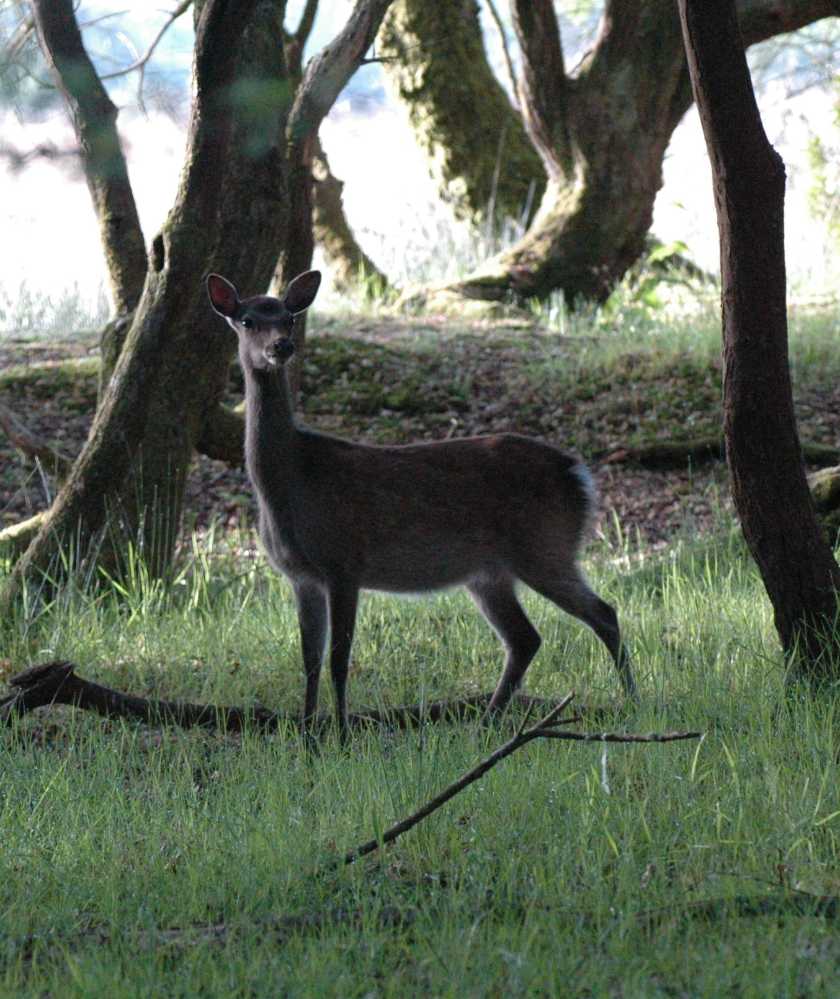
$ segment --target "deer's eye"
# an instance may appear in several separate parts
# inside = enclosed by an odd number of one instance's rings
[[[250,330],[254,328],[254,321],[249,317],[244,317],[240,322],[241,326],[246,330]]]

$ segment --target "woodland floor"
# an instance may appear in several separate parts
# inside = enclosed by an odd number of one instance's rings
[[[660,358],[628,353],[583,369],[575,355],[584,341],[541,331],[526,323],[460,325],[453,333],[442,319],[333,319],[321,317],[310,326],[302,394],[302,410],[308,425],[354,438],[382,443],[508,431],[537,435],[579,453],[591,465],[601,494],[603,530],[638,537],[644,544],[662,546],[677,535],[704,533],[729,505],[725,466],[718,461],[678,470],[650,471],[611,458],[624,447],[717,434],[720,426],[720,367],[683,354]],[[72,456],[78,453],[87,433],[96,399],[96,336],[79,334],[67,340],[0,337],[0,400],[33,432]],[[215,520],[231,528],[252,523],[254,508],[244,470],[201,457],[196,459],[189,481],[187,528],[203,528]],[[0,441],[0,526],[7,526],[45,507],[55,486],[2,437]],[[834,446],[840,437],[840,387],[826,378],[825,386],[810,379],[808,385],[797,389],[797,411],[802,439]],[[239,401],[242,385],[235,367],[231,369],[230,402]]]

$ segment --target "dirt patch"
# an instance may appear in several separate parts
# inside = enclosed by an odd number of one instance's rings
[[[725,468],[720,462],[676,471],[649,472],[625,465],[598,464],[597,457],[628,444],[716,431],[719,426],[720,370],[714,363],[706,370],[686,361],[652,372],[634,356],[577,378],[568,374],[582,342],[543,332],[526,323],[460,326],[456,334],[442,319],[329,320],[312,330],[304,368],[302,411],[308,425],[360,440],[397,443],[512,430],[548,439],[580,454],[591,465],[602,499],[601,529],[614,538],[639,536],[645,544],[663,546],[680,533],[704,533],[730,508]],[[0,340],[0,399],[32,431],[73,457],[85,442],[96,400],[96,341],[80,335],[66,342]],[[253,527],[255,506],[244,470],[197,456],[188,480],[185,531],[219,522],[226,527]],[[11,524],[46,507],[57,485],[2,438],[0,442],[0,526]],[[806,392],[797,405],[809,439],[835,444],[840,433],[840,389],[829,385]],[[232,367],[228,401],[241,398],[241,375]]]

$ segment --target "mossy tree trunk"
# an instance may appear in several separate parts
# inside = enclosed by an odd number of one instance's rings
[[[808,483],[817,513],[822,525],[827,532],[829,543],[836,544],[840,539],[840,465],[812,472],[808,477]]]
[[[559,28],[552,0],[511,0],[523,69],[518,91],[527,132],[542,161],[548,185],[528,232],[514,245],[463,280],[413,296],[434,308],[463,308],[465,300],[488,304],[546,296],[559,289],[571,304],[580,299],[604,301],[631,264],[642,254],[662,179],[662,163],[671,135],[692,101],[676,6],[671,0],[607,0],[595,43],[572,74],[566,70]],[[451,162],[443,148],[458,141],[468,126],[440,127],[433,111],[446,100],[429,82],[439,59],[460,76],[460,87],[472,93],[459,104],[461,120],[473,115],[483,98],[472,63],[468,73],[445,35],[437,30],[435,6],[417,2],[418,37],[424,42],[405,54],[410,69],[405,72],[432,107],[418,123],[419,142],[443,162]],[[744,40],[749,45],[838,12],[834,0],[739,0]],[[493,133],[486,129],[484,139],[472,138],[476,158],[490,156],[495,148]],[[453,186],[473,186],[470,163],[448,179]],[[433,144],[427,137],[425,121],[436,125]],[[400,0],[392,16],[410,0]],[[412,99],[406,85],[403,99]]]
[[[214,447],[213,428],[228,428],[220,403],[236,343],[208,308],[203,278],[210,270],[226,274],[246,293],[256,293],[268,286],[280,249],[295,234],[289,209],[295,202],[295,144],[307,143],[363,56],[365,38],[373,39],[388,0],[359,0],[343,33],[311,63],[297,90],[288,76],[283,49],[284,5],[273,0],[205,0],[198,22],[194,65],[194,99],[180,187],[168,219],[152,243],[144,287],[113,374],[100,403],[87,442],[32,543],[17,564],[0,603],[8,606],[25,579],[60,576],[70,555],[75,565],[95,560],[116,570],[127,541],[137,542],[153,573],[163,573],[169,563],[181,517],[185,476],[198,443]]]
[[[766,138],[755,101],[733,0],[678,0],[691,77],[712,166],[721,253],[724,356],[724,429],[734,500],[748,546],[758,566],[773,608],[777,631],[793,676],[817,682],[840,680],[840,633],[837,626],[840,570],[817,522],[804,470],[794,413],[788,360],[784,236],[785,166]]]
[[[396,0],[384,21],[378,39],[378,55],[399,99],[405,104],[417,139],[425,153],[442,198],[451,203],[457,215],[475,223],[484,220],[490,210],[496,217],[520,217],[528,204],[538,204],[545,185],[545,173],[523,127],[522,121],[487,62],[477,0]]]

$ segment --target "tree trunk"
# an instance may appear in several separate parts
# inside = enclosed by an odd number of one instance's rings
[[[524,237],[463,280],[409,295],[409,301],[436,309],[463,309],[465,300],[472,300],[479,311],[499,303],[545,297],[559,289],[571,305],[580,299],[604,301],[627,270],[642,255],[662,177],[662,162],[672,133],[692,102],[676,8],[671,0],[607,0],[597,39],[573,75],[565,69],[559,30],[552,0],[513,0],[514,22],[523,58],[523,78],[518,90],[528,133],[543,162],[548,183],[537,213]],[[838,12],[834,0],[740,0],[745,41],[750,44]],[[441,44],[429,14],[423,39],[427,47]],[[469,185],[469,168],[449,178],[452,185]],[[451,142],[448,131],[438,130],[437,145]],[[429,100],[446,101],[430,89]],[[424,53],[425,64],[433,65],[433,55]],[[435,156],[446,156],[436,147]]]
[[[34,572],[53,574],[59,569],[61,552],[78,562],[92,556],[111,565],[126,542],[135,542],[155,573],[168,564],[180,518],[184,482],[192,452],[208,411],[221,396],[235,344],[212,326],[201,278],[208,269],[221,270],[246,289],[265,287],[271,272],[275,247],[282,243],[287,215],[284,193],[283,130],[292,95],[277,100],[277,82],[285,78],[280,37],[282,11],[267,19],[265,8],[255,0],[235,4],[221,0],[207,0],[196,36],[196,94],[180,191],[166,224],[153,241],[149,273],[119,360],[98,409],[87,443],[31,546],[16,567],[13,583]]]
[[[70,111],[85,175],[98,221],[116,319],[106,326],[101,343],[100,391],[106,385],[122,346],[129,324],[126,318],[138,304],[146,275],[147,263],[145,245],[116,123],[118,112],[105,90],[87,53],[75,17],[72,0],[33,0],[32,9],[41,47]]]
[[[692,83],[712,164],[721,251],[724,358],[724,429],[734,500],[748,546],[755,559],[774,610],[776,628],[793,676],[816,681],[837,680],[840,673],[840,635],[837,630],[840,570],[818,526],[805,475],[795,421],[788,363],[783,216],[785,165],[766,139],[755,101],[733,0],[678,0]]]
[[[421,148],[425,151],[442,199],[451,203],[458,216],[478,223],[488,216],[520,218],[529,206],[538,204],[546,181],[539,159],[529,142],[521,120],[487,62],[476,0],[397,0],[384,22],[378,38],[378,54],[400,100],[407,106],[409,117]]]
[[[368,0],[359,4],[335,42],[314,58],[302,73],[301,55],[314,18],[313,4],[307,4],[297,32],[285,38],[285,49],[292,77],[298,83],[294,105],[289,122],[287,150],[290,189],[294,192],[290,205],[289,231],[280,251],[269,293],[279,296],[294,277],[311,268],[314,250],[315,183],[314,168],[320,147],[317,130],[341,89],[373,43],[391,0]],[[296,397],[300,383],[307,317],[305,311],[297,320],[292,334],[296,350],[288,371],[292,398]]]
[[[288,191],[300,145],[305,145],[364,54],[387,7],[388,0],[359,0],[345,30],[310,66],[297,93],[287,77],[283,52],[283,5],[255,0],[205,0],[196,33],[195,92],[184,170],[175,205],[152,245],[145,285],[121,354],[83,450],[33,542],[16,566],[0,601],[7,608],[27,578],[54,583],[66,570],[94,560],[116,568],[127,541],[135,541],[153,573],[166,571],[180,521],[184,482],[194,447],[221,423],[219,406],[236,342],[213,319],[202,280],[208,271],[221,271],[248,294],[267,287],[278,253],[292,234],[289,209],[297,195]]]

